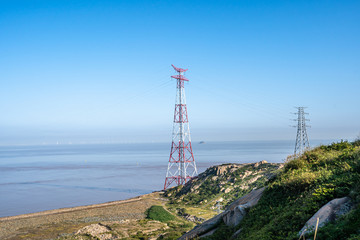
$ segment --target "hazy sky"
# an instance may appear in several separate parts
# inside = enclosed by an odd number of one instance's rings
[[[193,140],[295,139],[296,130],[291,128],[294,106],[307,106],[312,128],[308,131],[310,139],[351,139],[360,134],[360,102],[359,98],[360,78],[360,1],[309,1],[240,1],[212,0],[200,1],[140,1],[134,0],[122,1],[0,0],[0,144],[17,144],[61,141],[65,142],[138,141],[170,141],[172,126],[176,85],[170,77],[174,72],[170,64],[189,69],[186,76],[191,80],[186,86],[188,110]]]

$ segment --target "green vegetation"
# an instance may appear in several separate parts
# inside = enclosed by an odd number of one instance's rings
[[[180,221],[176,222],[172,221],[173,222],[168,223],[169,228],[166,232],[166,233],[161,235],[158,239],[160,240],[164,239],[165,240],[171,240],[176,239],[183,235],[184,233],[188,231],[194,227],[194,224],[186,222],[187,221]]]
[[[210,236],[206,237],[202,237],[201,239],[203,240],[222,239],[230,239],[234,232],[235,232],[235,228],[231,227],[230,227],[226,225],[223,222],[218,225],[220,226],[217,226],[217,231],[216,229],[215,233]]]
[[[161,206],[157,206],[155,205],[153,206],[152,206],[146,211],[147,219],[152,220],[160,221],[161,222],[166,223],[166,224],[168,228],[164,230],[157,235],[159,235],[158,239],[170,240],[171,239],[176,239],[183,235],[185,232],[193,228],[194,224],[186,221],[186,220],[176,217],[169,212]],[[149,239],[144,237],[148,235],[141,233],[143,232],[139,232],[136,237],[139,239],[144,238],[142,239]]]
[[[268,187],[257,205],[251,209],[239,226],[233,230],[242,229],[239,239],[249,240],[270,239],[298,239],[298,233],[310,217],[324,205],[334,198],[340,198],[346,196],[350,196],[357,205],[360,200],[360,141],[356,141],[352,143],[344,141],[327,146],[321,146],[305,153],[301,156],[286,163],[282,172],[275,177],[272,181],[268,183]],[[360,239],[360,228],[360,210],[358,208],[342,218],[320,229],[318,234],[317,239]]]
[[[330,223],[323,227],[319,229],[318,233],[317,234],[317,239],[337,240],[338,239],[350,239],[354,240],[356,239],[360,240],[360,207],[358,206],[355,210],[344,216],[337,221],[332,223]]]
[[[175,218],[175,217],[161,206],[151,206],[147,211],[147,213],[146,214],[148,219],[156,220],[162,222],[168,222],[176,219]]]
[[[226,206],[236,199],[248,193],[253,189],[263,187],[270,177],[271,178],[281,165],[277,164],[265,163],[259,164],[227,164],[210,168],[200,175],[189,184],[184,186],[179,186],[168,190],[164,195],[170,199],[170,204],[175,204],[190,206],[198,206],[202,208],[213,207],[218,199],[222,198],[222,206]]]

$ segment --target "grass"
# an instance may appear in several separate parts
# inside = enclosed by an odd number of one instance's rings
[[[354,202],[359,202],[360,190],[359,192],[360,176],[360,140],[352,143],[342,141],[328,146],[322,146],[307,152],[298,158],[287,162],[282,173],[277,176],[268,186],[257,206],[251,209],[245,218],[236,229],[243,228],[242,232],[238,239],[250,240],[273,239],[298,239],[298,231],[302,228],[309,218],[315,214],[317,210],[334,198],[338,198],[350,195]],[[344,224],[336,223],[337,231],[342,232],[346,232],[346,237],[355,236],[359,233],[359,227],[351,226]],[[324,237],[326,233],[320,228],[317,239],[330,239],[332,238]],[[360,218],[360,214],[356,211],[354,217]]]
[[[188,222],[183,219],[176,217],[169,212],[161,206],[158,206],[154,205],[156,206],[152,206],[147,210],[146,215],[147,213],[147,219],[149,219],[158,221],[166,223],[169,228],[161,234],[158,238],[159,239],[169,240],[172,239],[176,239],[183,235],[185,232],[193,228],[194,224],[190,222]]]
[[[185,205],[195,207],[208,208],[213,207],[218,199],[223,198],[222,205],[226,206],[238,198],[250,192],[254,188],[259,188],[264,186],[268,180],[266,175],[270,175],[277,171],[279,166],[275,164],[264,163],[255,168],[253,164],[243,166],[238,168],[231,169],[230,164],[228,170],[224,173],[217,176],[216,167],[207,169],[204,173],[200,174],[198,178],[193,180],[191,186],[180,186],[169,189],[164,195],[169,198],[170,204],[179,205]],[[226,188],[230,190],[229,192],[225,193]],[[255,181],[251,181],[254,179],[258,179]]]
[[[162,222],[168,222],[176,219],[175,218],[175,217],[161,206],[159,206],[153,205],[155,206],[152,206],[148,209],[146,214],[148,219],[156,220]]]
[[[182,206],[185,208],[185,212],[191,215],[195,215],[196,216],[205,219],[209,219],[213,217],[218,214],[213,210],[210,210],[197,207],[186,206]]]

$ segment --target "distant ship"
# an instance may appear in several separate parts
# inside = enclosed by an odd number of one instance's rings
[[[200,141],[199,144],[205,144],[205,141]]]

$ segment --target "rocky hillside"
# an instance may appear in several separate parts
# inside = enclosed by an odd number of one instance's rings
[[[315,230],[317,224],[316,239],[349,239],[354,240],[360,238],[360,139],[352,143],[346,142],[335,143],[328,146],[320,146],[305,153],[297,158],[289,160],[279,172],[267,182],[264,183],[265,187],[251,192],[229,205],[224,212],[197,226],[191,231],[184,235],[181,239],[191,239],[199,237],[203,239],[237,239],[241,240],[282,239],[314,239]],[[191,198],[187,200],[187,196],[196,191],[200,194],[200,187],[196,189],[195,179],[190,189],[185,191],[186,186],[174,195],[192,203]],[[239,186],[231,185],[235,195]],[[212,189],[222,189],[217,182]],[[229,185],[225,184],[223,189],[228,189]],[[199,180],[207,178],[199,175]],[[232,175],[230,174],[229,182],[231,183]],[[259,185],[263,184],[260,180]]]
[[[165,192],[164,196],[169,198],[171,204],[181,204],[187,206],[191,206],[212,209],[218,208],[221,204],[221,209],[224,209],[225,207],[236,199],[248,193],[254,189],[263,187],[269,179],[273,178],[276,174],[283,166],[283,164],[275,163],[269,163],[265,161],[261,161],[261,162],[249,164],[227,164],[211,167],[189,182],[184,186],[180,186],[169,189]]]

